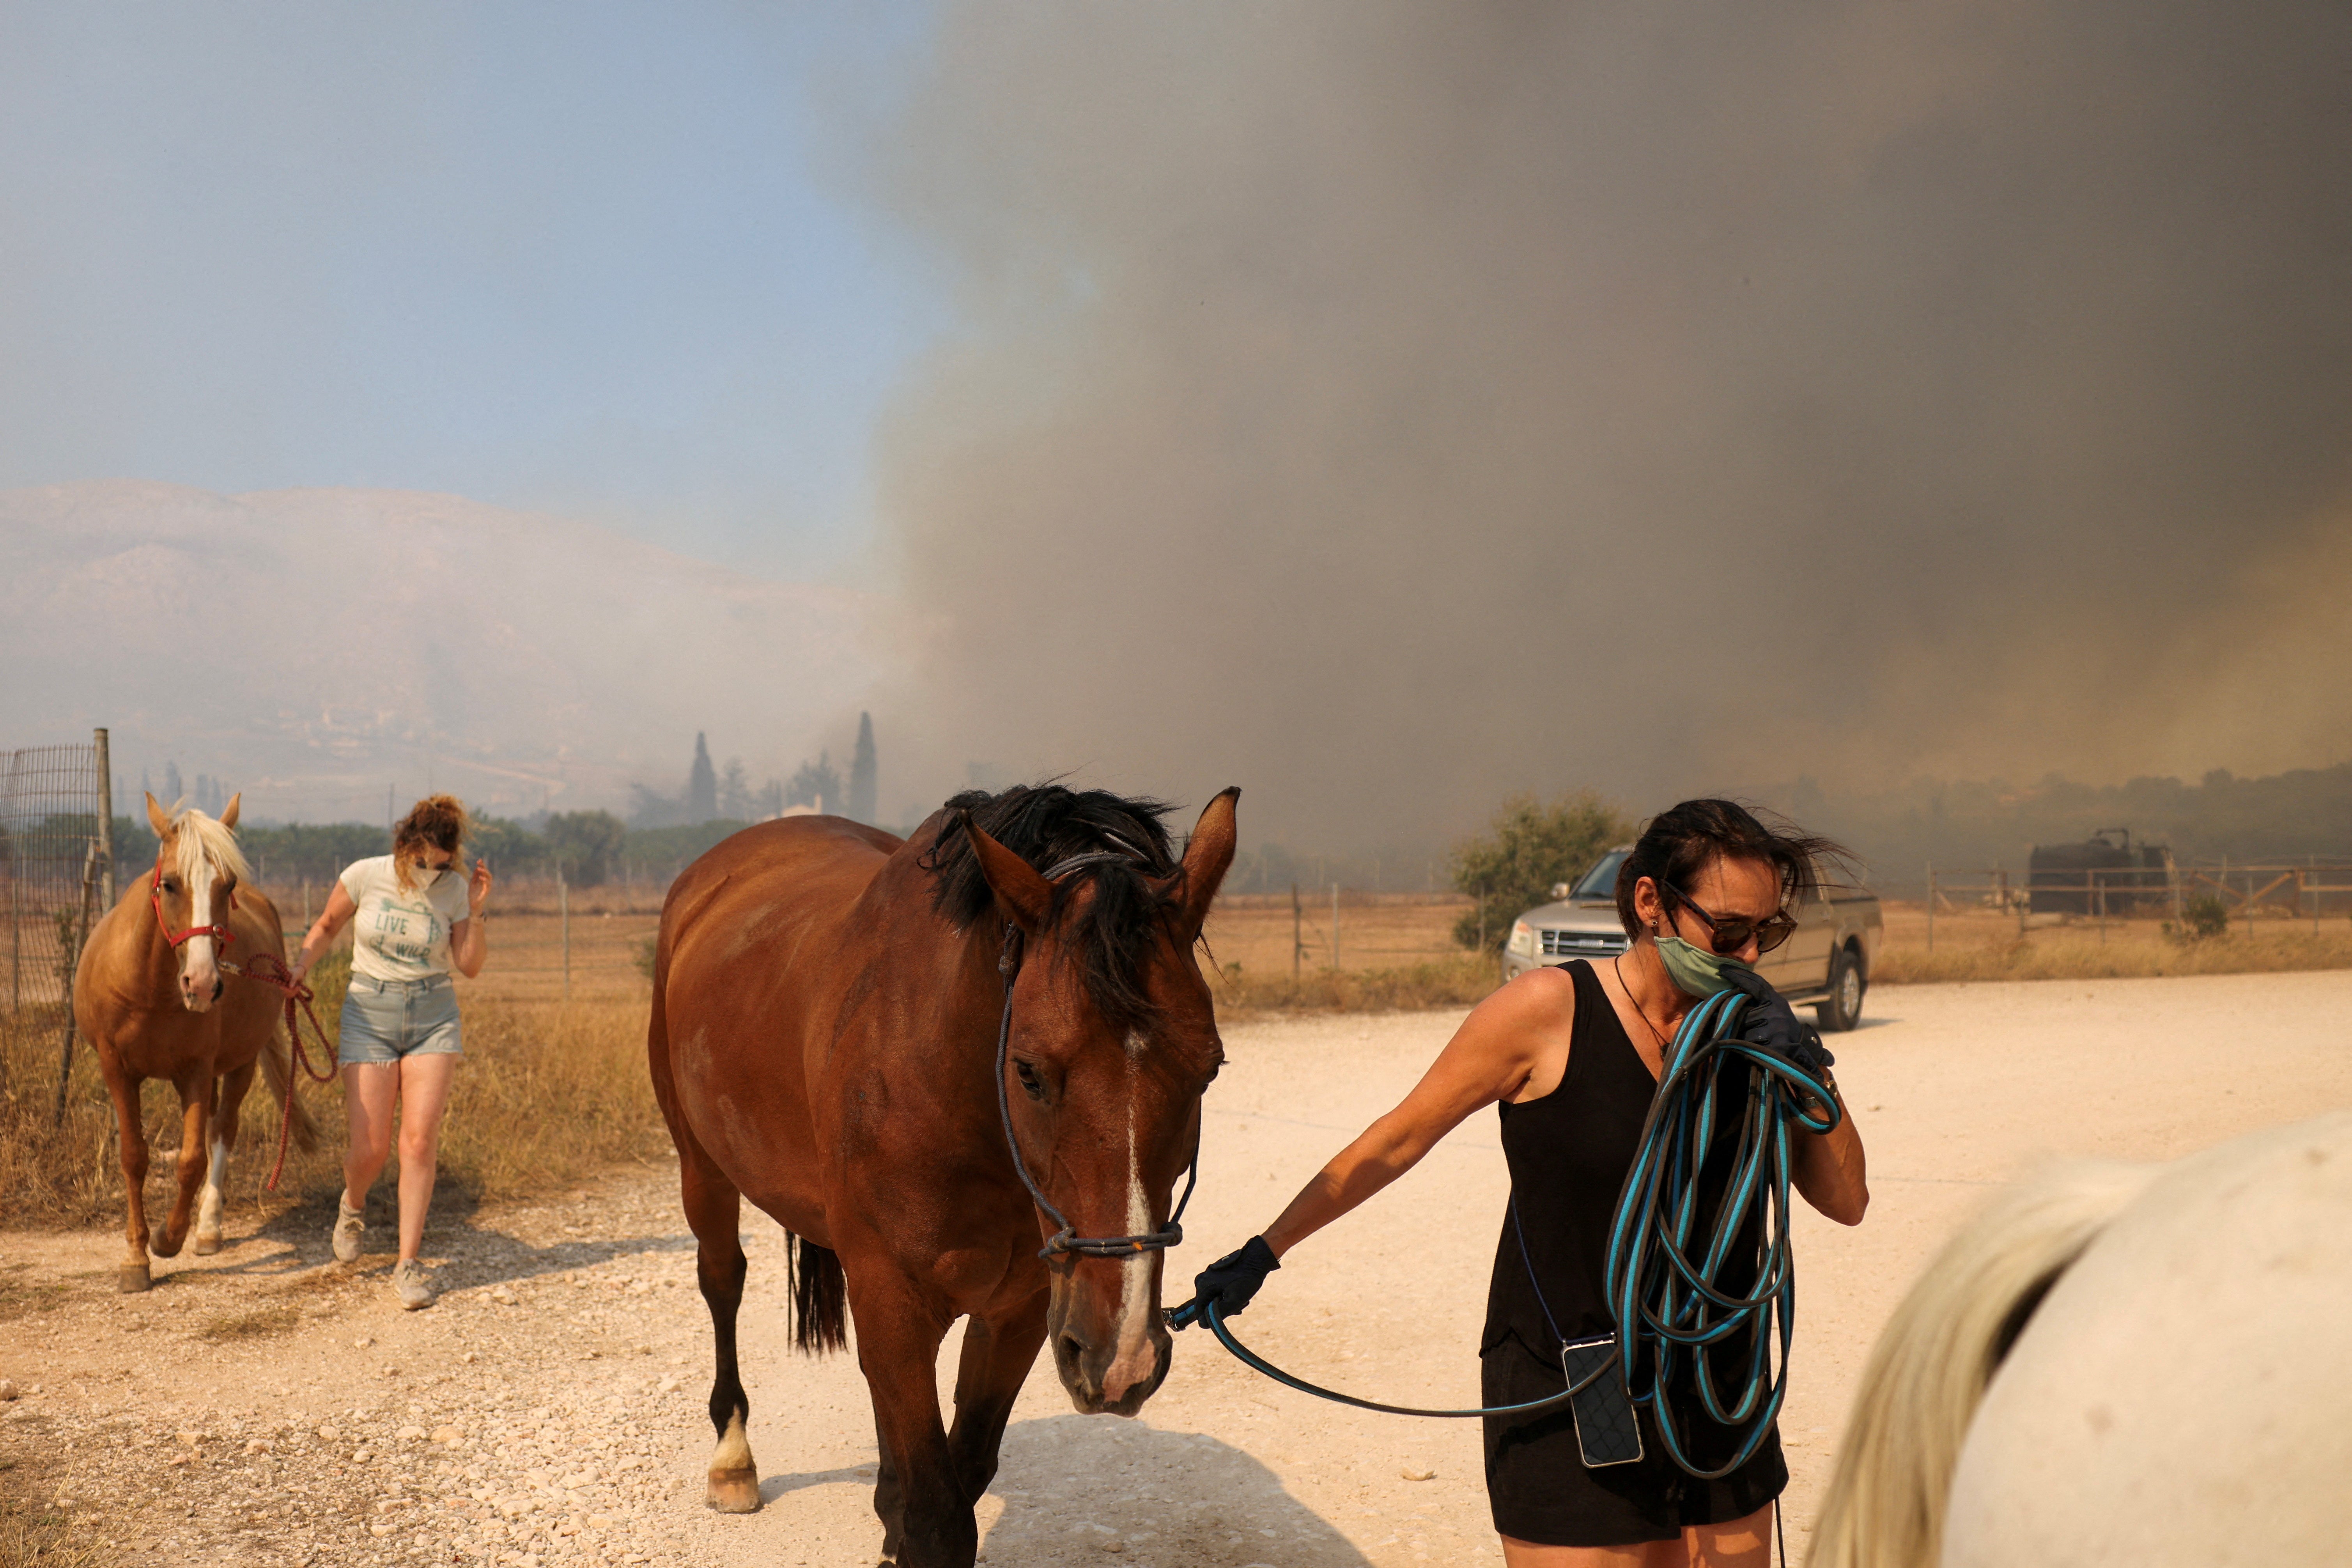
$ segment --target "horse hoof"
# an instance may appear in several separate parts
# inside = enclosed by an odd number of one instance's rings
[[[165,1232],[158,1231],[150,1237],[150,1251],[153,1256],[169,1258],[178,1255],[184,1238],[173,1239]]]
[[[709,1473],[708,1479],[707,1504],[711,1510],[724,1513],[751,1513],[758,1510],[761,1505],[756,1470],[747,1470]]]
[[[121,1265],[118,1270],[118,1289],[120,1293],[142,1293],[151,1289],[152,1279],[149,1266],[142,1263]]]
[[[221,1248],[221,1237],[217,1233],[210,1235],[200,1233],[194,1237],[191,1248],[193,1254],[198,1256],[211,1256],[218,1253]]]

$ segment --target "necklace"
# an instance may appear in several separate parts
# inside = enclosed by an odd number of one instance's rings
[[[1634,1003],[1637,1014],[1656,1040],[1663,1054],[1667,1048],[1666,1037],[1651,1020],[1644,1007],[1632,991],[1622,972],[1622,954],[1612,955],[1612,969],[1628,998]]]

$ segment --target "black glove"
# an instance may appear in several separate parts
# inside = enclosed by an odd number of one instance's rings
[[[1262,1237],[1254,1237],[1240,1248],[1223,1257],[1195,1277],[1196,1296],[1169,1314],[1170,1325],[1180,1330],[1200,1320],[1212,1300],[1217,1304],[1221,1317],[1227,1318],[1242,1313],[1269,1274],[1282,1266]]]
[[[1753,968],[1727,964],[1721,971],[1725,984],[1750,998],[1742,1022],[1741,1037],[1780,1054],[1816,1079],[1825,1079],[1835,1060],[1815,1027],[1800,1020],[1785,999]]]

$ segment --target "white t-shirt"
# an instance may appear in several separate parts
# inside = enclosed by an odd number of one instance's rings
[[[352,973],[376,981],[411,981],[448,973],[451,966],[450,940],[453,925],[469,917],[466,873],[460,865],[440,873],[416,871],[415,889],[403,889],[398,883],[392,855],[354,861],[341,875],[340,883],[355,906]]]

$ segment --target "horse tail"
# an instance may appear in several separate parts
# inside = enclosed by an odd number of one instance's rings
[[[289,1098],[288,1090],[292,1070],[288,1051],[274,1028],[265,1041],[259,1056],[265,1081],[273,1102],[284,1110],[290,1107],[291,1134],[294,1142],[304,1153],[314,1152],[318,1146],[317,1124],[298,1092]]]
[[[1935,1568],[1951,1481],[1970,1422],[1990,1378],[2052,1286],[2106,1226],[2154,1177],[2156,1167],[2085,1161],[2063,1166],[1997,1199],[1946,1245],[1891,1317],[1863,1374],[1807,1560],[1808,1568]]]
[[[788,1232],[786,1241],[788,1285],[793,1305],[794,1348],[812,1356],[847,1348],[845,1273],[835,1251]]]

